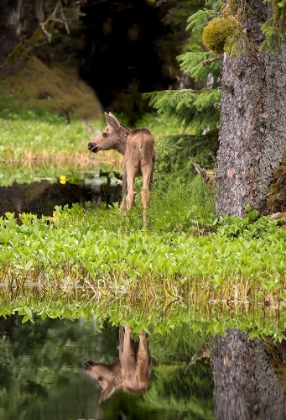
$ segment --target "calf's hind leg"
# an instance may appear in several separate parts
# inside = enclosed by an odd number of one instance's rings
[[[126,210],[131,210],[133,206],[135,197],[134,185],[135,181],[135,177],[137,172],[137,168],[132,168],[128,170],[127,171],[127,182],[126,201]]]
[[[142,171],[142,175],[143,185],[141,191],[141,199],[143,210],[143,227],[145,230],[147,223],[147,207],[149,199],[149,188],[152,171],[153,170],[149,166],[145,166]]]

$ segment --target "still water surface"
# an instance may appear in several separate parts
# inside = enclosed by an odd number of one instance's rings
[[[286,352],[286,342],[275,343],[271,339],[264,341],[257,339],[249,340],[247,334],[235,329],[228,330],[225,336],[208,337],[203,333],[193,333],[189,324],[180,325],[165,335],[131,331],[105,322],[100,329],[96,323],[83,320],[45,319],[35,318],[34,323],[28,322],[22,324],[21,316],[13,315],[6,318],[0,317],[0,419],[42,420],[157,419],[203,419],[238,419],[282,420],[286,418],[286,370],[284,364]]]
[[[58,320],[52,319],[36,319],[34,324],[29,322],[22,324],[20,317],[14,315],[6,318],[0,318],[1,341],[0,364],[0,418],[4,420],[20,419],[39,420],[122,419],[213,419],[213,383],[209,363],[202,359],[187,372],[183,373],[191,357],[189,352],[194,350],[193,342],[185,339],[180,343],[169,337],[147,335],[146,348],[149,354],[149,379],[145,389],[137,393],[128,391],[121,386],[122,382],[117,383],[117,389],[108,392],[104,401],[100,402],[103,390],[95,379],[88,375],[84,368],[84,363],[94,361],[100,363],[105,373],[101,371],[101,376],[107,376],[108,367],[119,360],[119,329],[107,323],[100,332],[95,322]],[[131,345],[138,345],[138,334],[133,333]],[[136,380],[145,375],[136,371]],[[133,376],[131,364],[127,361],[128,368]],[[201,338],[196,337],[195,342],[197,346]],[[135,353],[138,362],[140,358],[139,353]],[[126,356],[130,357],[130,347]]]
[[[102,203],[105,205],[111,205],[115,202],[119,202],[121,198],[121,174],[115,172],[101,171],[85,171],[79,172],[65,176],[60,176],[52,178],[39,178],[30,183],[22,182],[24,183],[14,181],[11,185],[7,185],[0,186],[0,216],[2,216],[7,212],[14,213],[17,218],[20,213],[31,213],[36,214],[39,218],[43,215],[48,216],[52,216],[55,206],[63,206],[67,205],[71,207],[73,203],[78,203],[83,204],[90,201],[96,209]]]

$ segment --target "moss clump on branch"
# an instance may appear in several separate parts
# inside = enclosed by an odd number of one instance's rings
[[[202,37],[204,45],[210,50],[218,54],[222,54],[225,50],[225,46],[227,42],[228,38],[233,36],[234,32],[238,30],[240,33],[243,31],[243,27],[239,20],[232,16],[228,16],[226,17],[220,17],[213,20],[208,23],[203,32],[203,37]]]

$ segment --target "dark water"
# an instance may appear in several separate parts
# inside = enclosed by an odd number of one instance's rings
[[[99,403],[102,390],[98,383],[84,371],[84,362],[92,360],[109,365],[119,359],[119,329],[108,324],[100,332],[94,322],[56,320],[50,319],[36,319],[34,324],[29,322],[22,324],[20,317],[12,316],[5,319],[0,317],[0,418],[7,420],[17,419],[42,420],[117,419],[206,419],[213,418],[213,386],[210,367],[200,360],[186,375],[184,370],[190,358],[188,347],[193,345],[185,343],[179,351],[177,347],[183,344],[174,342],[170,337],[155,336],[147,336],[151,365],[150,380],[144,393],[134,393],[120,387],[104,401]],[[132,334],[134,343],[138,341],[138,334]]]
[[[137,333],[133,331],[131,335],[121,327],[116,327],[107,323],[100,329],[95,322],[35,318],[33,323],[29,322],[22,324],[22,317],[15,315],[0,319],[0,419],[42,420],[157,419],[203,419],[232,420],[265,419],[281,420],[286,418],[286,400],[285,396],[286,380],[284,361],[286,352],[285,342],[276,343],[270,340],[248,340],[247,334],[237,330],[228,330],[225,336],[209,337],[203,333],[197,334],[192,333],[189,325],[178,326],[167,335]],[[142,392],[134,392],[140,382]]]
[[[44,179],[29,183],[18,183],[14,182],[11,186],[4,186],[0,187],[0,216],[4,215],[7,211],[13,213],[17,216],[21,213],[31,213],[36,214],[39,218],[43,215],[48,216],[52,215],[55,206],[70,206],[74,203],[84,204],[86,202],[92,202],[95,208],[102,203],[109,205],[120,201],[121,195],[120,174],[116,174],[107,172],[100,172],[96,174],[86,174],[83,176],[60,177],[52,182],[50,180]]]

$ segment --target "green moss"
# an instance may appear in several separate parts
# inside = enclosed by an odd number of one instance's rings
[[[285,211],[286,186],[286,156],[284,156],[279,166],[274,173],[273,177],[273,181],[269,187],[268,196],[266,205],[269,213],[273,213],[281,211]]]
[[[209,24],[205,28],[203,32],[203,42],[206,47],[215,53],[220,54],[224,52],[224,48],[228,38],[232,36],[237,29],[242,33],[243,26],[236,18],[232,16],[224,17],[217,18],[209,22]]]
[[[65,65],[55,63],[51,66],[47,66],[35,56],[31,55],[26,61],[22,69],[14,74],[7,77],[2,80],[2,85],[5,93],[12,97],[14,101],[31,109],[51,109],[62,115],[67,115],[72,114],[81,119],[92,119],[101,118],[101,114],[100,105],[93,91],[78,75],[76,62]]]

